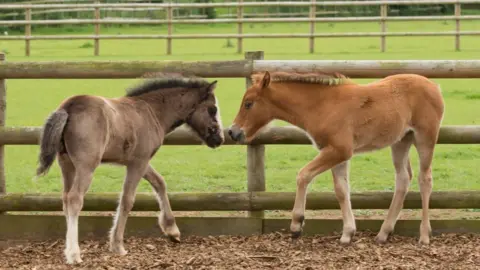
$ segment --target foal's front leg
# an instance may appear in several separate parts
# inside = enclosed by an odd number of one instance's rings
[[[351,148],[345,147],[337,147],[330,145],[321,150],[321,151],[314,159],[301,169],[297,176],[297,187],[294,207],[292,213],[292,219],[290,229],[292,234],[292,238],[298,238],[301,234],[304,223],[304,213],[305,209],[307,188],[310,182],[318,175],[325,171],[330,169],[336,165],[348,160],[351,158],[352,154]]]
[[[150,166],[149,166],[144,177],[152,186],[156,193],[158,202],[161,212],[159,216],[159,225],[163,232],[168,236],[171,241],[176,242],[180,242],[180,232],[176,224],[174,215],[173,215],[167,193],[166,188],[167,190],[166,183],[161,175],[157,172]]]
[[[131,164],[127,165],[127,171],[120,200],[114,220],[114,224],[111,230],[110,235],[110,251],[111,251],[120,255],[126,255],[127,251],[124,249],[123,240],[124,232],[127,219],[128,215],[132,208],[135,200],[135,195],[136,189],[140,180],[144,174],[148,163],[147,161],[145,162],[138,162]]]
[[[340,241],[341,244],[349,244],[352,238],[356,231],[355,221],[351,205],[350,197],[349,176],[349,165],[350,161],[346,161],[339,164],[332,168],[332,172],[334,183],[334,188],[337,199],[339,203],[342,214],[343,222],[343,232]]]

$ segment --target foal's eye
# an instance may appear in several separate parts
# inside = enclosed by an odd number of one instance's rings
[[[217,112],[217,108],[215,107],[210,107],[208,108],[208,112],[211,116],[215,116]]]
[[[253,102],[251,101],[246,101],[244,105],[245,109],[247,109],[247,110],[251,108],[253,104]]]

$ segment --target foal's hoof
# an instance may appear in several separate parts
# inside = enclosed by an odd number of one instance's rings
[[[79,252],[65,252],[66,262],[68,264],[79,264],[83,262],[83,260],[82,260]]]
[[[339,241],[341,245],[347,245],[351,244],[353,236],[355,235],[356,229],[353,227],[345,227],[343,231],[342,235]]]
[[[388,237],[388,235],[377,235],[375,238],[375,242],[378,244],[386,244]]]
[[[159,218],[159,226],[164,235],[166,235],[170,241],[176,243],[180,243],[180,236],[181,234],[175,222],[174,218],[167,220],[164,215],[160,215]]]
[[[292,231],[291,233],[291,237],[292,239],[296,239],[300,238],[300,237],[302,233],[301,229],[300,231]]]
[[[123,246],[111,246],[110,249],[111,252],[118,255],[123,256],[129,253],[125,250]]]
[[[348,237],[346,236],[342,236],[339,241],[340,244],[346,246],[351,244],[351,239],[352,239],[349,235]]]
[[[178,236],[168,235],[168,239],[172,242],[176,243],[180,243],[181,242],[180,240],[180,236]]]
[[[167,237],[170,241],[176,243],[180,243],[180,237],[181,235],[179,230],[175,223],[174,225],[167,228],[168,229],[163,229],[162,227],[162,230]]]
[[[290,226],[291,238],[293,239],[297,239],[301,236],[303,228],[305,224],[303,215],[302,215],[297,218],[293,217]]]
[[[79,264],[83,262],[84,261],[80,258],[69,258],[71,259],[67,259],[67,264],[73,265],[74,264]]]
[[[419,245],[428,245],[430,244],[430,240],[429,237],[420,237],[419,242],[418,240]]]

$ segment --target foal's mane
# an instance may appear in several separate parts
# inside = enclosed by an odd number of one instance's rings
[[[337,85],[348,84],[353,83],[348,77],[340,73],[335,72],[333,73],[322,72],[308,73],[286,72],[270,72],[270,82],[289,82],[304,83],[326,85]],[[259,83],[264,76],[265,72],[256,73],[251,76],[252,81],[255,83]]]
[[[176,88],[185,88],[198,89],[203,88],[209,85],[209,82],[201,78],[193,76],[188,76],[178,73],[163,73],[158,72],[154,73],[147,73],[140,77],[143,78],[147,78],[140,83],[134,86],[127,89],[126,97],[133,97],[156,91],[160,91],[165,89]]]

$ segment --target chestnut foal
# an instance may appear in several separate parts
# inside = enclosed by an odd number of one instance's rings
[[[180,232],[176,224],[167,195],[166,184],[163,178],[149,163],[162,144],[166,135],[185,122],[211,149],[220,146],[225,141],[215,93],[216,82],[210,83],[201,79],[172,76],[162,78],[152,78],[129,90],[126,96],[118,98],[106,98],[98,96],[85,95],[75,96],[63,101],[59,108],[48,117],[44,126],[40,145],[39,166],[37,170],[37,176],[46,174],[57,156],[62,173],[64,186],[63,199],[63,210],[66,216],[67,226],[65,256],[68,264],[82,262],[78,240],[78,224],[79,214],[83,206],[83,200],[92,180],[95,168],[102,163],[112,163],[126,166],[126,177],[110,236],[110,251],[122,255],[126,254],[123,243],[124,230],[129,212],[133,207],[137,185],[142,177],[150,183],[156,193],[161,212],[159,216],[159,225],[163,232],[173,241],[180,242]]]
[[[294,238],[300,237],[303,226],[307,187],[316,176],[331,168],[335,192],[342,212],[343,222],[343,233],[339,242],[349,244],[356,230],[356,226],[350,200],[349,179],[349,162],[354,154],[377,150],[390,146],[396,174],[395,191],[388,213],[376,238],[377,242],[384,243],[393,230],[404,201],[412,176],[409,158],[409,149],[413,143],[419,155],[420,170],[418,178],[422,201],[422,217],[419,243],[428,244],[431,230],[428,212],[430,195],[432,190],[432,174],[431,167],[435,146],[444,112],[444,102],[439,86],[425,77],[412,74],[393,75],[372,83],[361,85],[353,82],[341,74],[304,74],[277,72],[273,73],[266,72],[252,75],[253,84],[245,93],[239,111],[228,132],[231,138],[236,141],[250,142],[261,129],[274,119],[283,120],[304,130],[320,152],[315,158],[300,170],[296,178],[297,188],[290,229]]]

